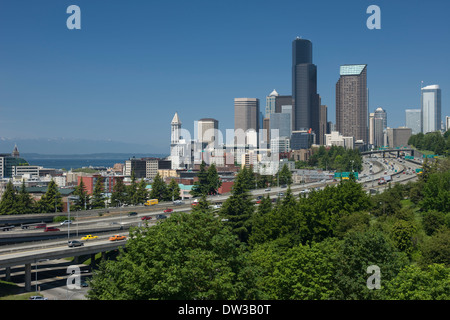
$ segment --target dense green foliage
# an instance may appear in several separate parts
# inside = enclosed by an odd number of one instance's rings
[[[420,150],[427,150],[432,152],[437,155],[443,155],[447,156],[450,155],[450,129],[442,135],[440,131],[425,133],[427,134],[420,133],[411,136],[408,141],[408,144],[411,145]]]
[[[308,166],[313,167],[318,167],[325,170],[335,170],[339,172],[352,172],[350,171],[360,172],[362,169],[362,158],[358,149],[346,149],[340,146],[332,146],[328,149],[323,146],[318,147],[313,149],[313,154],[307,163]],[[296,167],[301,168],[307,164],[298,163]]]

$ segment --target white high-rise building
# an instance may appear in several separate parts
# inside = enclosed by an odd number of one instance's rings
[[[439,131],[441,128],[441,90],[439,85],[429,85],[421,89],[421,106],[422,132],[425,134],[429,132]]]
[[[412,129],[412,134],[417,134],[422,131],[421,124],[421,109],[406,109],[405,112],[406,127]]]

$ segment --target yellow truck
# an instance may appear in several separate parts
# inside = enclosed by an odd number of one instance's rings
[[[150,206],[158,204],[158,199],[149,199],[151,200],[147,200],[145,204],[145,206]]]

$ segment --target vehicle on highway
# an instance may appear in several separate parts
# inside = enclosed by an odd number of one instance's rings
[[[36,228],[35,229],[41,228],[45,228],[46,226],[46,224],[44,223],[36,223],[38,224],[34,224],[22,225],[21,228],[24,229]]]
[[[126,236],[120,235],[114,235],[110,237],[109,238],[110,241],[114,241],[125,240],[126,238]]]
[[[135,216],[139,213],[135,212],[130,212],[129,211],[128,216]]]
[[[173,209],[169,208],[168,208],[164,210],[164,213],[169,213],[173,212]]]
[[[167,216],[162,214],[158,214],[156,217],[156,219],[159,219],[157,220],[162,219],[166,219],[167,217]]]
[[[281,188],[287,188],[287,186],[288,185],[285,184],[281,185]]]
[[[94,236],[90,234],[88,235],[87,235],[81,238],[81,240],[91,240],[99,238],[97,237],[99,236]]]
[[[141,217],[141,220],[150,220],[153,218],[150,216],[145,216]]]
[[[44,233],[45,232],[60,231],[61,230],[55,227],[47,227],[44,229]]]
[[[73,247],[84,246],[84,243],[78,240],[69,240],[68,243],[68,247]]]
[[[283,192],[279,192],[278,195],[279,196],[281,197],[285,195],[284,194]]]
[[[271,191],[271,188],[266,188],[265,190],[266,192]]]
[[[158,199],[150,199],[149,201],[148,199],[144,205],[146,206],[150,206],[158,204]]]
[[[172,204],[177,205],[182,205],[185,203],[181,200],[176,200],[172,202],[174,203]]]
[[[68,224],[71,224],[73,222],[70,220],[66,220],[60,223],[61,226]]]
[[[41,296],[31,296],[30,295],[29,300],[47,300],[49,299]]]

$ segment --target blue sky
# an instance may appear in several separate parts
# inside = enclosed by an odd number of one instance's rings
[[[170,140],[170,121],[177,110],[185,128],[193,132],[194,121],[206,117],[217,118],[222,132],[234,127],[234,97],[253,97],[261,99],[261,110],[265,108],[265,98],[274,88],[281,94],[291,94],[291,44],[297,35],[313,42],[313,61],[318,67],[318,91],[328,108],[328,120],[335,122],[335,84],[339,77],[339,66],[343,64],[368,64],[369,111],[381,106],[388,112],[388,127],[405,125],[404,109],[419,108],[421,80],[426,84],[440,84],[442,91],[442,116],[450,115],[450,2],[443,0],[416,1],[384,0],[314,1],[290,0],[270,1],[236,0],[218,1],[70,0],[1,0],[0,5],[0,137],[17,138],[73,138],[120,141],[143,145],[137,152],[168,152]],[[366,28],[367,7],[374,4],[381,8],[381,30],[370,30]],[[67,30],[67,7],[74,4],[81,8],[81,30]]]

